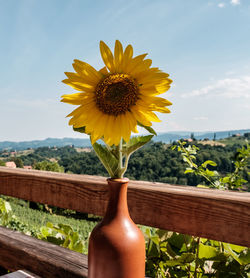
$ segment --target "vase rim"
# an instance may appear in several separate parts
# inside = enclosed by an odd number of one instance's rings
[[[128,183],[129,181],[129,179],[127,178],[108,178],[107,180],[108,182],[123,183]]]

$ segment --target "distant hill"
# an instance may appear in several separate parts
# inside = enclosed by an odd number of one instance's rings
[[[18,142],[6,141],[0,142],[0,150],[6,149],[10,150],[22,150],[30,148],[47,147],[52,147],[54,146],[61,147],[69,145],[73,145],[76,147],[87,147],[91,146],[90,139],[66,138],[48,138],[44,140],[40,140],[26,141]],[[201,140],[207,138],[211,140],[214,138],[214,134],[216,134],[216,140],[226,138],[235,134],[242,134],[250,132],[250,129],[244,129],[242,130],[230,130],[226,131],[206,132],[194,132],[190,131],[161,133],[153,139],[156,142],[161,141],[167,143],[175,141],[181,139],[190,138],[192,132],[197,140]]]
[[[89,139],[67,138],[48,138],[44,140],[23,141],[21,142],[16,142],[8,141],[0,142],[0,150],[7,149],[22,150],[30,148],[35,149],[35,148],[44,147],[51,147],[55,146],[57,147],[61,147],[69,145],[73,145],[79,147],[86,147],[91,146],[90,140]]]
[[[163,133],[157,134],[159,135],[154,138],[154,141],[161,141],[167,143],[178,140],[188,138],[190,138],[192,133],[193,133],[195,138],[198,140],[202,140],[206,138],[210,140],[214,140],[214,135],[216,136],[216,140],[223,139],[231,136],[235,134],[239,134],[243,135],[245,133],[249,133],[250,129],[242,129],[240,130],[232,130],[224,131],[204,132],[194,132],[190,131],[178,132],[173,132]]]

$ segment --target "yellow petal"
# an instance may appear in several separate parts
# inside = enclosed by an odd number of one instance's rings
[[[101,139],[102,136],[99,136],[101,135],[95,132],[92,132],[90,138],[92,146],[97,140]]]
[[[110,115],[107,116],[107,121],[105,122],[105,126],[104,139],[107,144],[109,144],[109,140],[112,135],[112,132],[113,122],[112,122],[114,117]]]
[[[156,84],[159,83],[164,82],[164,81],[169,83],[170,85],[171,83],[170,79],[166,78],[168,77],[168,74],[162,73],[154,73],[150,75],[144,75],[144,77],[140,78],[140,83],[143,83],[141,84],[146,85],[152,83]]]
[[[160,71],[159,70],[158,68],[150,68],[145,70],[144,70],[140,72],[135,72],[133,75],[134,78],[137,79],[138,83],[143,83],[142,80],[144,78],[150,77],[151,76]]]
[[[128,123],[132,132],[137,133],[138,133],[137,126],[137,121],[136,119],[131,112],[127,112],[126,115],[127,120],[128,118]]]
[[[121,132],[123,139],[127,142],[129,141],[130,137],[131,131],[129,127],[127,119],[124,113],[123,115],[122,113],[121,118]]]
[[[82,105],[79,107],[89,107],[89,106],[94,104],[94,97],[92,96],[86,96],[82,97],[76,98],[65,97],[60,101],[63,102],[71,104],[80,105]],[[84,94],[88,94],[86,93],[81,93]],[[71,114],[67,115],[70,116],[71,116]],[[70,96],[69,94],[68,96]]]
[[[77,73],[78,73],[84,77],[84,78],[88,78],[94,82],[98,83],[102,77],[102,75],[93,67],[87,63],[79,60],[77,59],[75,59],[73,64],[72,64]]]
[[[162,107],[167,106],[173,105],[172,104],[172,103],[166,99],[165,98],[150,96],[144,96],[139,100],[138,101],[141,105],[141,103],[145,103],[145,106],[148,106],[153,105]]]
[[[100,41],[100,50],[103,61],[111,73],[115,72],[114,71],[114,60],[113,55],[111,51],[107,45],[102,41]]]
[[[171,112],[168,108],[164,107],[152,106],[152,111],[155,111],[163,113],[171,113]]]
[[[103,75],[106,76],[109,74],[106,67],[103,67],[103,68],[98,71]]]
[[[143,55],[139,55],[132,59],[127,65],[126,69],[123,69],[128,73],[129,73],[140,64],[142,64],[143,59],[148,55],[146,54],[141,54]]]
[[[150,111],[146,111],[142,109],[139,111],[145,116],[148,121],[161,122],[161,121],[154,113]]]
[[[93,92],[93,91],[95,87],[94,87],[91,85],[87,83],[76,82],[72,82],[70,79],[66,79],[62,81],[64,83],[79,91],[88,92]]]
[[[121,66],[123,58],[123,48],[121,43],[119,42],[121,41],[116,40],[114,54],[114,58],[115,70],[116,72],[120,72],[121,68]]]
[[[132,58],[133,54],[133,47],[130,45],[128,45],[125,50],[124,53],[124,59],[126,60],[130,60]]]
[[[141,111],[136,110],[138,109],[135,109],[131,110],[131,111],[136,119],[137,121],[146,126],[151,126],[152,124],[145,116],[145,115],[141,113]]]
[[[118,145],[120,143],[121,137],[121,126],[120,128],[121,123],[120,119],[120,115],[118,115],[115,119],[113,129],[114,132],[112,138],[113,136],[112,140],[113,138],[113,144]]]

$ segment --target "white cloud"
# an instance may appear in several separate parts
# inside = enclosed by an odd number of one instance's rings
[[[246,76],[242,76],[237,78],[227,78],[213,82],[213,84],[204,87],[199,89],[193,90],[192,92],[188,93],[182,95],[183,98],[199,96],[222,96],[226,98],[250,98],[250,75]]]
[[[234,5],[240,5],[240,0],[231,0],[231,4]]]
[[[218,6],[220,8],[224,8],[225,7],[225,3],[219,3]]]

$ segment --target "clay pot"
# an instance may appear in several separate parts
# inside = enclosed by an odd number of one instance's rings
[[[88,278],[145,278],[145,244],[143,235],[139,228],[135,224],[130,217],[127,205],[127,185],[129,180],[125,178],[122,179],[108,179],[109,193],[109,201],[106,213],[103,219],[94,229],[91,234],[89,242],[88,263]]]

